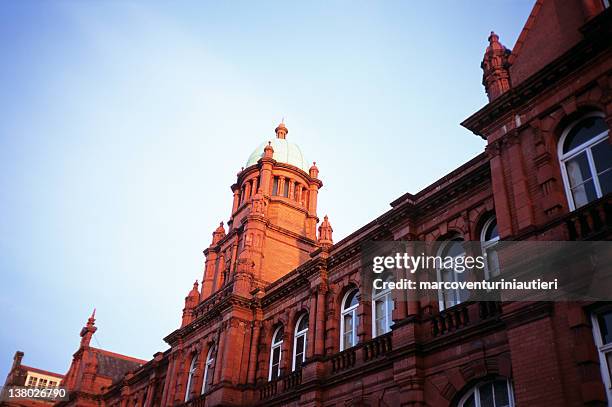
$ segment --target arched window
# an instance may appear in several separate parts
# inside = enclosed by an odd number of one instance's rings
[[[390,332],[391,328],[393,324],[392,315],[394,304],[391,294],[391,290],[387,288],[384,290],[374,289],[372,299],[372,313],[373,317],[372,332],[372,336],[375,337]]]
[[[293,352],[292,371],[299,369],[304,362],[306,357],[306,349],[308,329],[309,322],[309,318],[308,314],[303,314],[298,320],[296,326],[294,335]]]
[[[359,303],[358,300],[358,290],[354,289],[346,293],[342,301],[341,318],[341,334],[340,351],[344,350],[356,345],[357,343],[357,331],[358,325],[357,308]]]
[[[207,354],[205,365],[201,394],[203,394],[209,389],[212,384],[212,380],[214,371],[214,345],[211,345],[209,350]]]
[[[495,379],[478,384],[468,391],[460,400],[457,406],[460,407],[515,407],[513,391],[511,384],[507,379]]]
[[[465,281],[465,272],[459,271],[457,266],[458,262],[457,259],[465,256],[465,250],[463,246],[463,241],[459,236],[443,243],[438,251],[438,255],[442,263],[437,269],[437,277],[439,282],[460,282]],[[459,304],[467,299],[468,295],[468,290],[456,289],[450,289],[446,290],[442,289],[438,290],[439,308],[441,311],[445,309]],[[454,267],[447,267],[452,264]]]
[[[282,352],[281,348],[283,343],[283,339],[284,333],[283,326],[281,326],[276,329],[272,339],[270,359],[269,368],[269,382],[279,377],[281,372],[281,362]]]
[[[559,142],[559,156],[563,178],[569,203],[570,209],[574,210],[612,191],[612,146],[608,140],[609,129],[601,114],[597,113],[591,113],[570,125],[563,133]]]
[[[189,400],[192,394],[192,388],[194,385],[194,375],[197,369],[198,355],[196,354],[192,357],[188,373],[187,385],[186,386],[185,401]]]
[[[480,238],[483,256],[486,256],[485,269],[485,279],[489,279],[497,276],[500,274],[500,270],[498,254],[496,248],[500,238],[499,237],[497,222],[495,217],[490,217],[484,224],[482,229]]]

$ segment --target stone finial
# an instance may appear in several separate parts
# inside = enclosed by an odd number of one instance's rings
[[[288,130],[285,125],[283,120],[275,129],[275,132],[277,136],[277,138],[281,139],[285,139],[287,134],[288,134]]]
[[[511,52],[499,42],[499,36],[492,31],[488,38],[489,44],[485,52],[481,67],[483,70],[483,84],[488,95],[489,101],[492,101],[510,89],[510,79],[508,58]]]
[[[213,245],[217,243],[221,240],[226,236],[226,234],[223,221],[222,221],[215,231],[213,233],[213,238],[212,243]]]
[[[85,347],[89,346],[93,334],[97,331],[97,327],[95,325],[95,315],[96,311],[95,307],[90,317],[89,317],[85,327],[81,331],[80,335],[82,339],[81,340],[81,346],[85,346]]]
[[[271,141],[268,141],[268,145],[266,145],[264,149],[264,153],[263,157],[266,158],[273,158],[274,150],[272,146],[271,145]]]
[[[310,167],[309,172],[310,176],[315,179],[318,178],[319,170],[317,166],[316,167],[316,162],[313,162],[313,165]]]
[[[318,229],[319,231],[318,243],[322,246],[329,246],[333,245],[333,241],[332,236],[333,230],[326,214],[323,221]]]

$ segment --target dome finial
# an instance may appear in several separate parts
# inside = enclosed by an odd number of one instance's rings
[[[281,139],[285,139],[288,132],[288,130],[286,127],[284,123],[284,118],[283,116],[281,123],[276,127],[275,132],[277,136],[277,138]]]

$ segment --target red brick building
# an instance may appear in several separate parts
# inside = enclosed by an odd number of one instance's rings
[[[512,52],[502,45],[497,34],[491,33],[482,64],[484,86],[490,102],[461,124],[487,141],[487,150],[418,193],[404,195],[391,203],[391,209],[335,244],[327,217],[319,224],[317,194],[322,185],[317,166],[305,162],[299,148],[291,142],[284,123],[275,128],[276,137],[256,149],[232,186],[233,202],[227,229],[223,223],[215,230],[206,257],[201,287],[197,281],[186,297],[181,326],[164,339],[171,347],[148,362],[113,355],[124,362],[115,372],[130,370],[121,377],[101,374],[100,351],[88,345],[95,326],[93,316],[81,334],[83,340],[63,383],[72,391],[71,400],[60,405],[89,406],[228,406],[251,405],[339,406],[612,406],[612,308],[603,303],[521,302],[409,301],[399,293],[379,292],[373,297],[361,295],[361,249],[363,242],[401,240],[451,242],[463,240],[481,241],[485,250],[500,240],[609,240],[612,233],[612,14],[607,0],[538,0]]]

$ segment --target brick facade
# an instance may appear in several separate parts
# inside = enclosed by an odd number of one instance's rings
[[[231,217],[226,228],[223,223],[214,231],[211,245],[206,250],[202,284],[195,283],[185,300],[181,326],[164,339],[171,347],[112,383],[100,383],[95,374],[89,387],[70,382],[74,361],[65,383],[74,390],[71,401],[61,405],[142,406],[292,405],[297,406],[456,406],[478,384],[491,379],[508,380],[515,406],[608,406],[590,315],[603,305],[596,303],[464,303],[440,311],[437,299],[411,301],[395,292],[392,330],[373,338],[371,299],[358,294],[356,345],[340,351],[342,300],[351,289],[361,289],[361,243],[374,240],[446,240],[453,237],[479,241],[485,221],[495,216],[501,240],[610,240],[612,221],[612,198],[608,193],[575,210],[569,205],[558,154],[559,138],[566,127],[587,112],[597,112],[612,129],[612,13],[598,0],[538,0],[513,51],[502,46],[499,36],[492,32],[483,62],[483,80],[490,102],[461,124],[487,141],[486,151],[416,194],[407,193],[391,203],[391,209],[339,242],[332,242],[332,228],[327,216],[318,229],[317,194],[322,185],[315,163],[307,170],[275,158],[272,144],[265,147],[258,162],[241,170],[234,185]],[[304,364],[293,371],[294,333],[298,319],[307,312],[309,320]],[[279,377],[269,381],[272,338],[279,327],[283,330]],[[283,123],[276,128],[276,137],[285,140],[288,131]],[[90,353],[89,343],[83,344],[76,355]],[[207,354],[215,359],[207,365]]]

